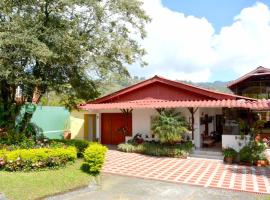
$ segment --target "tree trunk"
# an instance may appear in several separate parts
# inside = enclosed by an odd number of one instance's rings
[[[15,95],[14,92],[15,91],[14,86],[8,84],[6,80],[2,80],[0,83],[0,98],[2,106],[3,111],[2,115],[2,119],[4,122],[4,124],[2,128],[13,127],[15,126],[15,119],[19,109],[15,102],[15,99],[11,98]]]

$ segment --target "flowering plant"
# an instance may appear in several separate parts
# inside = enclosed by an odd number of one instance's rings
[[[263,138],[262,142],[264,143],[266,147],[270,147],[270,139],[264,138]]]

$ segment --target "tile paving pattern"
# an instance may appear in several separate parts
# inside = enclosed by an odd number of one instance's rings
[[[104,173],[108,173],[120,175],[131,176],[141,178],[158,180],[176,183],[182,183],[195,185],[205,187],[219,188],[240,191],[251,192],[265,194],[270,194],[270,168],[258,167],[251,166],[229,165],[223,164],[222,161],[206,159],[191,158],[185,159],[161,157],[154,157],[131,153],[125,153],[114,150],[109,150],[106,157],[106,161],[103,170]]]

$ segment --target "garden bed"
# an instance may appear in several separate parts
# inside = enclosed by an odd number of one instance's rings
[[[75,147],[69,147],[65,148],[53,148],[25,149],[20,149],[9,151],[4,149],[0,151],[0,169],[8,171],[33,171],[48,168],[48,169],[53,168],[53,169],[66,166],[67,162],[74,162],[77,157],[77,152]]]
[[[141,144],[127,143],[123,143],[118,145],[118,150],[120,151],[134,153],[139,153],[147,155],[156,156],[179,157],[177,158],[186,158],[192,150],[193,146],[191,141],[187,141],[189,142],[185,142],[177,144],[169,145],[171,144],[163,144],[156,142],[144,142]]]
[[[29,144],[29,148],[24,148],[24,145],[18,144],[11,145],[2,143],[2,149],[0,149],[0,191],[3,192],[8,199],[36,199],[51,195],[68,191],[80,187],[85,186],[90,183],[91,178],[99,174],[105,159],[107,148],[97,143],[90,143],[86,141],[78,140],[61,140],[35,141],[35,143],[25,140]],[[84,159],[77,158],[77,156],[83,157]]]
[[[21,145],[2,146],[2,150],[0,147],[0,170],[11,171],[33,171],[45,169],[53,169],[63,167],[69,162],[74,162],[77,158],[84,157],[85,161],[83,165],[84,170],[88,171],[92,175],[97,175],[100,171],[104,161],[107,148],[98,143],[91,143],[87,141],[81,140],[50,140],[45,142],[41,141],[36,142],[35,145],[31,145],[31,148],[21,148]]]

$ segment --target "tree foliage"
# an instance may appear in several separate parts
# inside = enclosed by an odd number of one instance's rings
[[[158,116],[155,116],[152,120],[151,129],[155,135],[157,135],[161,143],[170,143],[172,144],[176,142],[180,142],[182,140],[182,136],[183,134],[188,132],[187,125],[187,124],[184,117],[179,113],[172,109],[168,109],[170,110],[161,110]]]
[[[141,7],[142,3],[138,0],[24,0],[15,1],[2,0],[0,3],[0,101],[1,103],[0,108],[6,113],[2,118],[13,121],[11,110],[18,111],[18,105],[15,101],[16,87],[21,86],[23,93],[22,105],[25,102],[31,102],[33,98],[38,102],[46,91],[51,90],[59,94],[64,94],[64,103],[69,109],[77,103],[79,99],[86,100],[96,98],[99,94],[100,81],[108,78],[115,74],[119,74],[125,77],[129,75],[125,65],[130,64],[136,61],[145,66],[142,57],[145,53],[144,49],[138,44],[138,38],[144,38],[146,35],[144,28],[145,23],[149,21],[149,18]]]

